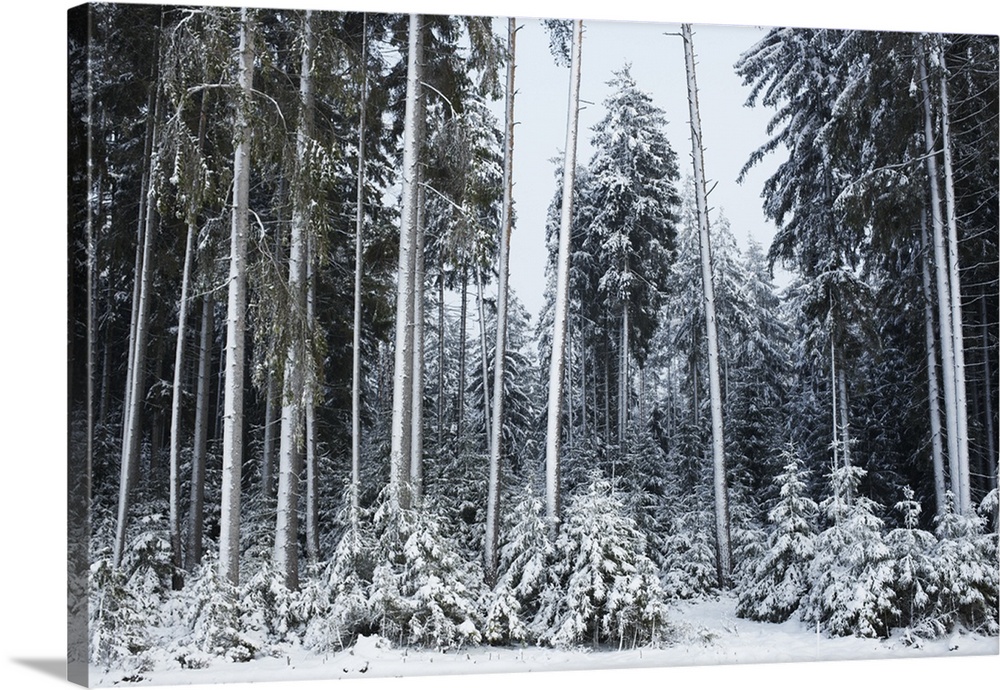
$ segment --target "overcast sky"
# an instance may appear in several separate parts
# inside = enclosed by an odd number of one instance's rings
[[[564,152],[570,69],[556,66],[549,52],[547,32],[538,20],[523,20],[517,40],[515,117],[516,121],[514,163],[517,224],[511,238],[511,286],[531,314],[537,316],[543,297],[545,260],[544,229],[546,213],[556,187],[552,158]],[[737,57],[764,34],[760,28],[696,25],[694,37],[707,177],[711,188],[710,206],[722,210],[731,221],[733,233],[742,244],[750,234],[766,246],[774,232],[762,215],[759,193],[764,179],[777,163],[776,157],[767,160],[740,186],[735,180],[752,151],[764,143],[770,110],[744,107],[747,91],[732,69]],[[605,114],[603,103],[612,90],[606,84],[627,63],[636,82],[667,115],[667,137],[677,156],[681,177],[692,175],[690,134],[684,58],[679,24],[667,24],[613,21],[587,21],[584,26],[582,57],[580,135],[577,163],[585,165],[592,155],[591,129]]]

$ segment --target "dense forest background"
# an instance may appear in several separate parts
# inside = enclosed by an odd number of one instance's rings
[[[996,630],[996,38],[817,31],[773,31],[736,66],[759,99],[780,104],[771,142],[761,142],[760,156],[783,146],[790,157],[764,190],[766,209],[781,228],[773,244],[740,253],[724,218],[713,216],[709,254],[703,179],[691,178],[638,84],[623,70],[592,137],[596,154],[572,167],[570,213],[557,190],[551,221],[551,305],[535,323],[488,285],[503,279],[505,129],[483,104],[502,97],[507,37],[501,23],[457,18],[251,11],[99,7],[90,46],[90,168],[76,171],[87,231],[72,225],[70,270],[72,449],[87,449],[91,503],[91,658],[109,663],[142,651],[146,626],[183,596],[195,603],[186,642],[204,652],[254,656],[269,636],[301,635],[308,644],[339,645],[374,631],[395,641],[443,646],[479,642],[646,644],[667,631],[663,603],[736,587],[742,615],[772,620],[800,613],[833,634],[881,635],[900,625],[929,637],[959,626]],[[862,580],[872,599],[853,602],[829,571]],[[768,272],[775,261],[797,273],[792,287],[777,291]],[[565,293],[559,291],[558,236],[569,238]],[[556,57],[571,52],[565,24],[552,27]],[[708,285],[714,289],[716,337],[706,333]],[[419,334],[399,336],[403,309]]]

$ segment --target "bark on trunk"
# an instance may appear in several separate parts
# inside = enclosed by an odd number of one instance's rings
[[[315,410],[315,394],[319,387],[315,369],[316,363],[310,346],[307,350],[303,397],[305,416],[305,439],[306,499],[306,550],[309,563],[314,566],[318,564],[320,557],[319,492],[319,463]],[[315,244],[310,233],[307,237],[307,285],[306,306],[307,342],[311,343],[315,333]]]
[[[413,302],[417,213],[418,151],[418,105],[422,76],[422,64],[421,15],[411,14],[409,20],[409,39],[402,172],[402,203],[397,290],[395,336],[395,352],[390,457],[390,489],[403,507],[409,507],[410,475],[410,446],[412,438],[413,332]]]
[[[934,332],[933,313],[933,302],[930,273],[927,254],[929,248],[928,243],[926,221],[926,211],[922,211],[921,221],[921,246],[923,251],[921,256],[922,284],[924,299],[924,311],[929,410],[931,434],[933,474],[937,515],[943,515],[946,505],[946,498],[943,451],[937,367],[937,350]]]
[[[250,112],[254,58],[254,28],[252,15],[245,7],[241,12],[238,83],[239,87],[235,141],[233,180],[233,200],[226,339],[226,368],[223,425],[223,457],[220,537],[219,578],[235,586],[239,585],[241,475],[243,459],[243,399],[244,393],[247,247],[249,228],[249,176],[251,135]]]
[[[487,347],[484,289],[481,271],[477,265],[476,273],[479,321],[482,379],[483,395],[483,406],[482,410],[485,434],[485,445],[488,453],[491,438],[489,384],[489,378],[488,373],[489,369]]]
[[[172,583],[174,590],[181,589],[183,582],[181,575],[183,564],[181,533],[180,502],[180,419],[182,392],[181,390],[185,340],[187,328],[188,297],[196,228],[195,219],[189,216],[185,246],[185,254],[182,277],[173,378],[170,436],[169,465],[169,503],[170,539],[174,572]]]
[[[359,513],[360,471],[360,444],[361,426],[360,421],[361,349],[362,286],[364,207],[366,119],[368,78],[367,67],[367,14],[363,16],[362,57],[362,87],[360,117],[358,137],[358,157],[355,246],[354,306],[352,352],[352,384],[351,388],[352,408],[352,450],[350,495],[351,507],[351,522],[355,529],[358,527]]]
[[[459,354],[458,383],[456,415],[456,437],[461,445],[464,441],[465,401],[466,379],[466,353],[468,317],[468,268],[463,266],[461,285],[459,340]]]
[[[704,151],[699,112],[692,33],[690,24],[682,24],[688,89],[693,161],[694,165],[697,209],[700,233],[701,256],[708,349],[712,428],[718,575],[720,586],[727,588],[731,585],[732,569],[732,554],[729,530],[728,494],[724,448],[718,338],[716,325],[715,304],[703,152]]]
[[[560,462],[561,424],[565,359],[565,339],[567,323],[570,257],[569,250],[569,238],[572,224],[573,190],[576,162],[578,131],[579,97],[583,27],[582,20],[575,20],[573,26],[573,36],[563,177],[563,192],[558,250],[556,296],[553,338],[549,372],[546,444],[546,516],[553,536],[558,530],[561,509],[560,482]]]
[[[849,405],[847,393],[846,376],[845,369],[843,365],[838,369],[837,378],[838,392],[840,397],[839,406],[840,415],[841,435],[843,443],[843,449],[844,465],[848,467],[852,465],[851,440],[849,421]]]
[[[298,589],[298,516],[303,454],[307,432],[303,419],[307,404],[307,377],[305,371],[309,365],[307,347],[310,337],[310,327],[307,310],[306,283],[310,260],[308,235],[310,195],[303,187],[307,154],[311,139],[313,110],[312,64],[315,41],[312,31],[312,13],[307,11],[304,18],[300,87],[300,112],[296,140],[295,180],[291,188],[292,202],[291,235],[289,249],[288,287],[290,312],[288,319],[291,329],[285,362],[279,449],[279,469],[274,554],[275,565],[282,574],[286,588]]]
[[[156,198],[156,187],[149,183],[146,192],[146,221],[143,235],[141,264],[141,276],[138,283],[138,300],[133,296],[136,314],[133,344],[128,365],[126,401],[123,417],[124,426],[116,535],[113,553],[114,566],[119,568],[125,545],[126,531],[131,495],[138,472],[139,443],[141,434],[140,415],[145,377],[149,311],[152,298],[152,262],[153,246],[157,227]],[[153,115],[152,136],[153,143],[150,150],[150,166],[155,168],[158,149],[156,141],[161,104],[161,99],[158,95]]]
[[[986,297],[985,293],[980,301],[982,329],[981,333],[982,341],[982,354],[984,366],[985,400],[985,430],[987,445],[987,463],[986,474],[989,490],[995,490],[997,486],[997,471],[998,459],[995,432],[993,400],[993,382],[990,359],[990,352],[989,331],[986,308]]]
[[[942,363],[950,486],[956,511],[962,512],[959,452],[959,430],[957,396],[951,302],[943,219],[942,219],[938,169],[934,142],[933,119],[925,60],[921,50],[919,70],[924,99],[924,115],[925,163],[927,168],[930,199],[934,256]]]
[[[950,305],[952,316],[952,335],[955,366],[956,405],[958,444],[959,491],[957,495],[961,512],[966,515],[972,511],[969,454],[968,410],[965,367],[963,314],[957,222],[950,128],[950,105],[947,84],[947,72],[943,52],[939,52],[941,117],[945,206],[948,235],[948,274],[950,285]]]
[[[423,189],[419,185],[419,169],[418,167],[417,205],[414,254],[413,299],[413,353],[412,368],[413,374],[411,395],[412,417],[410,451],[410,477],[413,499],[417,506],[422,500],[424,488],[423,455],[423,406],[424,384],[424,355],[425,343],[424,310],[425,254],[423,222]],[[422,102],[418,102],[418,122],[422,122],[425,118],[423,114]],[[418,140],[422,139],[422,126],[418,126]]]
[[[192,463],[191,487],[188,528],[187,569],[192,570],[201,563],[203,552],[204,492],[208,422],[210,412],[209,389],[211,374],[211,363],[214,326],[214,302],[210,292],[203,299],[196,402],[195,424]]]
[[[507,78],[505,98],[504,181],[504,192],[499,242],[498,271],[497,323],[493,388],[493,414],[486,521],[485,554],[485,578],[488,585],[494,585],[497,581],[499,557],[500,486],[503,469],[502,460],[502,433],[504,421],[504,389],[508,300],[509,254],[513,205],[512,194],[513,178],[515,69],[516,43],[516,20],[512,16],[508,21]]]

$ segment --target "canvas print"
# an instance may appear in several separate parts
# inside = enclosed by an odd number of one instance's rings
[[[96,687],[934,656],[998,654],[998,39],[984,35],[167,5],[98,3],[69,11],[69,678]]]

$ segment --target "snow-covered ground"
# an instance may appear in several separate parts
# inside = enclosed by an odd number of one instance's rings
[[[998,655],[998,638],[969,634],[956,634],[916,646],[906,644],[898,633],[887,640],[825,637],[796,619],[780,624],[759,623],[736,618],[732,596],[718,598],[678,603],[671,608],[671,622],[676,628],[676,642],[669,647],[613,650],[480,647],[444,652],[395,648],[378,638],[363,638],[350,650],[335,654],[319,655],[294,645],[277,650],[274,655],[244,663],[215,662],[202,669],[182,668],[179,662],[164,653],[157,669],[126,681],[122,672],[110,673],[93,666],[90,684],[103,687],[126,687],[132,685],[176,685],[272,681],[433,676],[643,668],[791,662]],[[509,680],[520,686],[517,675]]]

